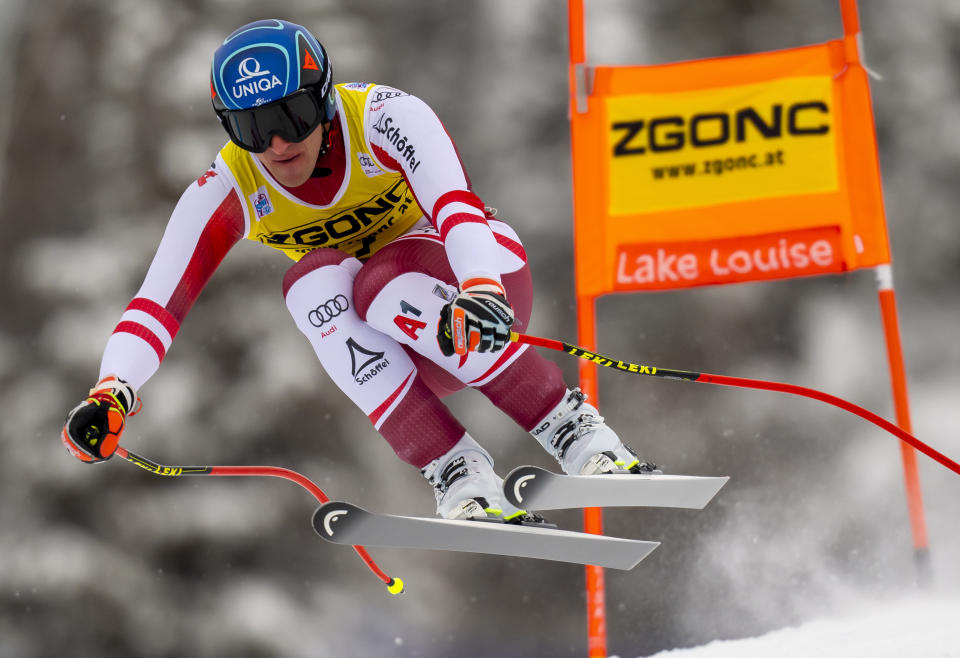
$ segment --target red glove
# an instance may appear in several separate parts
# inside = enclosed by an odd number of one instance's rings
[[[101,462],[112,456],[115,451],[124,428],[126,415],[133,415],[139,411],[142,405],[133,388],[124,381],[112,375],[107,375],[90,392],[88,398],[75,407],[69,412],[61,434],[62,443],[71,454],[82,461],[89,463]]]

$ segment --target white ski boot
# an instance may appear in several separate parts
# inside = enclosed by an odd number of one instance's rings
[[[510,523],[537,524],[546,523],[541,517],[511,505],[504,497],[502,491],[502,479],[493,471],[493,458],[468,434],[464,434],[463,438],[449,451],[423,468],[420,473],[433,485],[437,504],[437,515],[445,519],[501,521]]]
[[[565,473],[575,475],[588,475],[614,473],[659,473],[657,466],[651,463],[641,462],[634,451],[623,444],[615,432],[605,424],[597,409],[586,402],[586,396],[577,388],[569,391],[564,398],[531,433],[558,462]]]

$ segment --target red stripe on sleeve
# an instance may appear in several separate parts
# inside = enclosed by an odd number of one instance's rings
[[[482,213],[485,211],[485,207],[481,199],[475,193],[465,190],[454,190],[442,194],[438,199],[433,208],[431,218],[436,224],[436,218],[438,214],[443,207],[451,203],[460,202],[476,208]]]
[[[403,172],[402,168],[398,161],[394,158],[383,148],[377,145],[372,145],[374,153],[379,161],[390,169],[397,172]]]
[[[149,314],[161,323],[170,335],[171,339],[175,337],[180,328],[180,324],[175,317],[162,306],[150,299],[138,297],[132,300],[126,310],[138,310]]]
[[[231,247],[239,241],[243,232],[243,209],[236,191],[232,190],[212,215],[201,234],[193,254],[181,279],[167,304],[166,309],[180,324],[204,287]]]
[[[461,224],[470,223],[474,223],[488,226],[484,217],[466,213],[455,213],[444,220],[443,224],[440,228],[440,233],[441,239],[445,241],[447,235],[453,227]]]
[[[153,331],[141,324],[130,321],[123,321],[118,324],[113,333],[128,333],[140,338],[146,342],[153,348],[161,362],[165,355],[165,349],[162,342]]]

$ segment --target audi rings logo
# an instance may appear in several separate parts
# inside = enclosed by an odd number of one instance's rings
[[[349,301],[345,295],[337,295],[337,296],[325,302],[309,312],[308,317],[309,322],[314,326],[320,328],[333,319],[349,309]]]

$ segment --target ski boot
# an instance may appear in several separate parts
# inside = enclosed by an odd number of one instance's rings
[[[577,388],[570,391],[531,433],[558,462],[565,473],[572,475],[616,474],[620,473],[646,474],[663,472],[654,464],[649,462],[641,462],[634,451],[622,443],[615,432],[607,426],[595,407],[586,402],[586,396]]]
[[[537,514],[531,513],[511,505],[504,497],[502,491],[503,480],[494,472],[492,456],[466,433],[452,449],[423,468],[420,473],[433,485],[437,504],[437,515],[445,519],[489,521],[548,527],[556,527]]]

